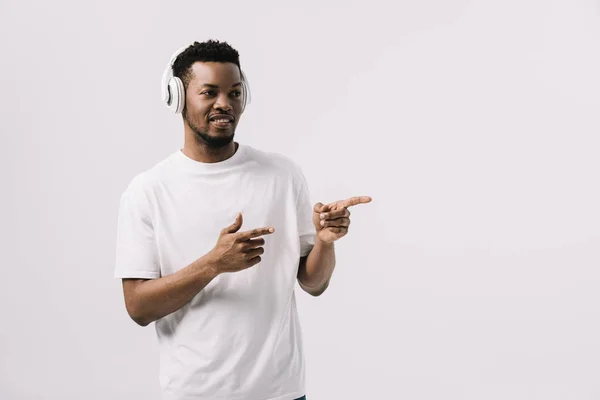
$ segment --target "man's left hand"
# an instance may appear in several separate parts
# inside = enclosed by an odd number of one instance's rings
[[[317,239],[325,243],[332,243],[346,235],[348,231],[350,223],[350,212],[348,208],[355,205],[369,203],[372,199],[368,196],[357,196],[324,205],[320,202],[314,205],[313,222],[317,232]]]

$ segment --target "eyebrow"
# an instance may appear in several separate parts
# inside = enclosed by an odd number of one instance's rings
[[[205,83],[200,86],[202,87],[207,87],[217,89],[219,89],[219,86],[217,85],[212,84],[208,83]],[[233,87],[236,87],[241,86],[241,82],[238,82],[231,86]]]

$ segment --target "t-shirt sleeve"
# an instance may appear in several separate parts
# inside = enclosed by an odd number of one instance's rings
[[[116,253],[116,262],[114,274],[114,278],[128,278],[151,279],[160,278],[160,267],[157,258],[157,249],[154,230],[151,218],[149,201],[146,194],[142,188],[132,182],[121,196],[118,215]]]
[[[310,198],[310,194],[307,182],[305,177],[300,170],[299,174],[300,182],[297,202],[298,228],[301,253],[301,257],[307,256],[314,246],[316,235],[316,231],[312,221],[313,207]]]

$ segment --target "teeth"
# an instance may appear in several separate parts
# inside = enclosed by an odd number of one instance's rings
[[[221,123],[227,123],[231,121],[227,119],[217,119],[215,120],[214,121],[214,122]]]

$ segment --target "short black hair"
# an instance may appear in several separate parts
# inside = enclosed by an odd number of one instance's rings
[[[191,67],[196,62],[215,62],[232,63],[236,64],[241,71],[238,52],[226,42],[222,42],[212,39],[201,43],[196,41],[185,49],[181,54],[179,54],[173,63],[173,75],[181,79],[186,89],[189,83],[193,77]]]

